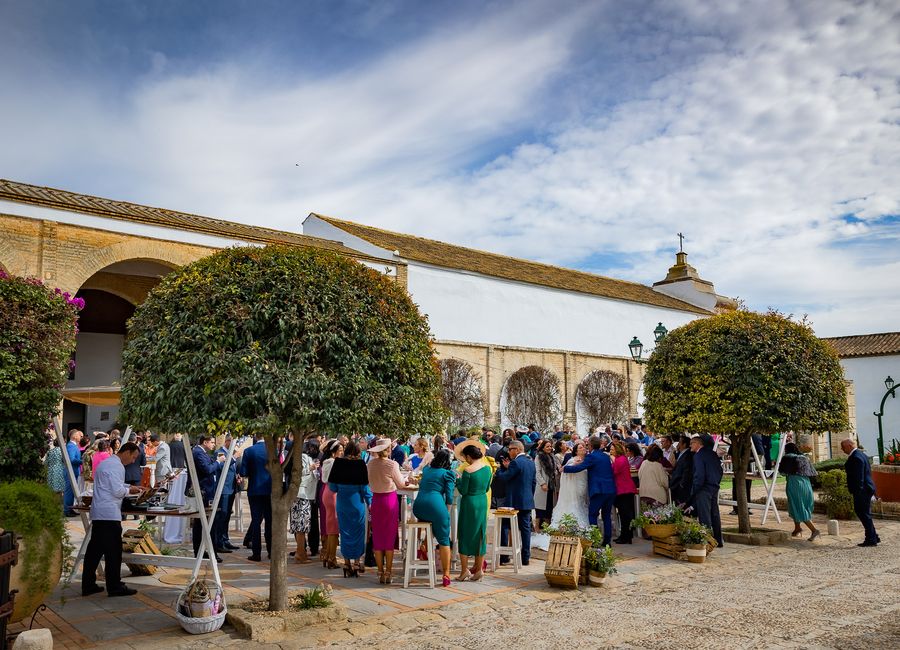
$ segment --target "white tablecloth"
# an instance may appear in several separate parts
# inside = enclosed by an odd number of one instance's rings
[[[181,544],[185,539],[185,534],[189,519],[185,517],[166,517],[163,532],[163,541],[168,544]],[[186,472],[182,472],[170,485],[166,503],[182,506],[186,504],[186,498],[184,492],[188,476]]]

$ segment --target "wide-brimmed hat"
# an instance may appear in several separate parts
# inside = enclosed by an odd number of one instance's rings
[[[368,448],[367,451],[371,453],[377,453],[385,450],[390,448],[392,443],[390,439],[383,438],[375,440]]]
[[[483,455],[486,454],[486,447],[479,439],[470,439],[456,445],[454,449],[454,454],[457,459],[462,462],[467,462],[462,453],[464,449],[473,445],[478,447],[481,451]]]

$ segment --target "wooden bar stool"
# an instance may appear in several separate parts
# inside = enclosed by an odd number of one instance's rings
[[[492,511],[494,515],[494,525],[491,561],[492,567],[495,572],[500,565],[500,555],[511,555],[514,572],[518,573],[522,565],[522,545],[520,533],[518,526],[518,510],[502,512]],[[510,546],[501,546],[502,520],[509,520],[510,526]]]
[[[410,579],[415,577],[416,570],[428,569],[429,584],[432,590],[435,586],[435,572],[434,541],[430,522],[407,522],[406,527],[406,545],[404,561],[404,589],[409,586]],[[418,541],[418,533],[421,530],[425,532],[425,540],[427,551],[427,560],[419,560],[417,555]]]

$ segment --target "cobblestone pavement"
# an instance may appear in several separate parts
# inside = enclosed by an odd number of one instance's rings
[[[562,647],[703,648],[899,648],[900,641],[900,522],[876,521],[883,544],[876,548],[857,548],[863,532],[857,522],[841,522],[841,537],[824,536],[814,544],[798,539],[777,547],[753,547],[731,544],[714,552],[704,564],[697,565],[652,555],[646,542],[615,548],[622,556],[619,574],[610,578],[604,587],[567,591],[549,588],[542,576],[543,562],[535,559],[519,576],[506,569],[477,583],[455,583],[450,589],[378,585],[371,571],[358,580],[345,580],[314,565],[290,566],[291,586],[308,587],[325,580],[335,586],[335,596],[349,608],[350,619],[346,624],[310,627],[302,636],[271,644],[247,642],[229,628],[193,638],[180,630],[171,615],[171,602],[178,590],[147,577],[128,581],[142,590],[136,599],[73,598],[38,616],[39,624],[52,629],[57,647],[174,648],[192,649],[233,646],[287,650],[312,646],[392,648],[472,648],[490,646],[528,648]],[[229,594],[250,596],[267,592],[265,567],[242,562],[235,553],[222,565],[241,575],[225,584]],[[772,527],[790,530],[790,521]],[[734,519],[725,515],[724,525],[734,525]]]

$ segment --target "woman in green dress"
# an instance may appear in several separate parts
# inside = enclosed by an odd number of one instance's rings
[[[458,485],[458,490],[461,496],[458,519],[458,547],[461,567],[458,581],[476,581],[482,579],[484,557],[486,549],[487,515],[487,503],[486,494],[490,487],[492,472],[484,457],[484,453],[476,441],[468,441],[458,447],[458,454],[468,465],[463,469]],[[470,574],[468,567],[470,555],[474,557],[472,567],[477,569]]]
[[[779,469],[787,478],[786,490],[790,517],[794,520],[795,527],[791,536],[795,537],[801,534],[802,530],[801,524],[806,525],[812,533],[808,541],[813,541],[821,534],[811,521],[814,502],[814,497],[810,477],[815,476],[816,472],[809,460],[794,443],[788,443],[785,447],[785,452]]]

